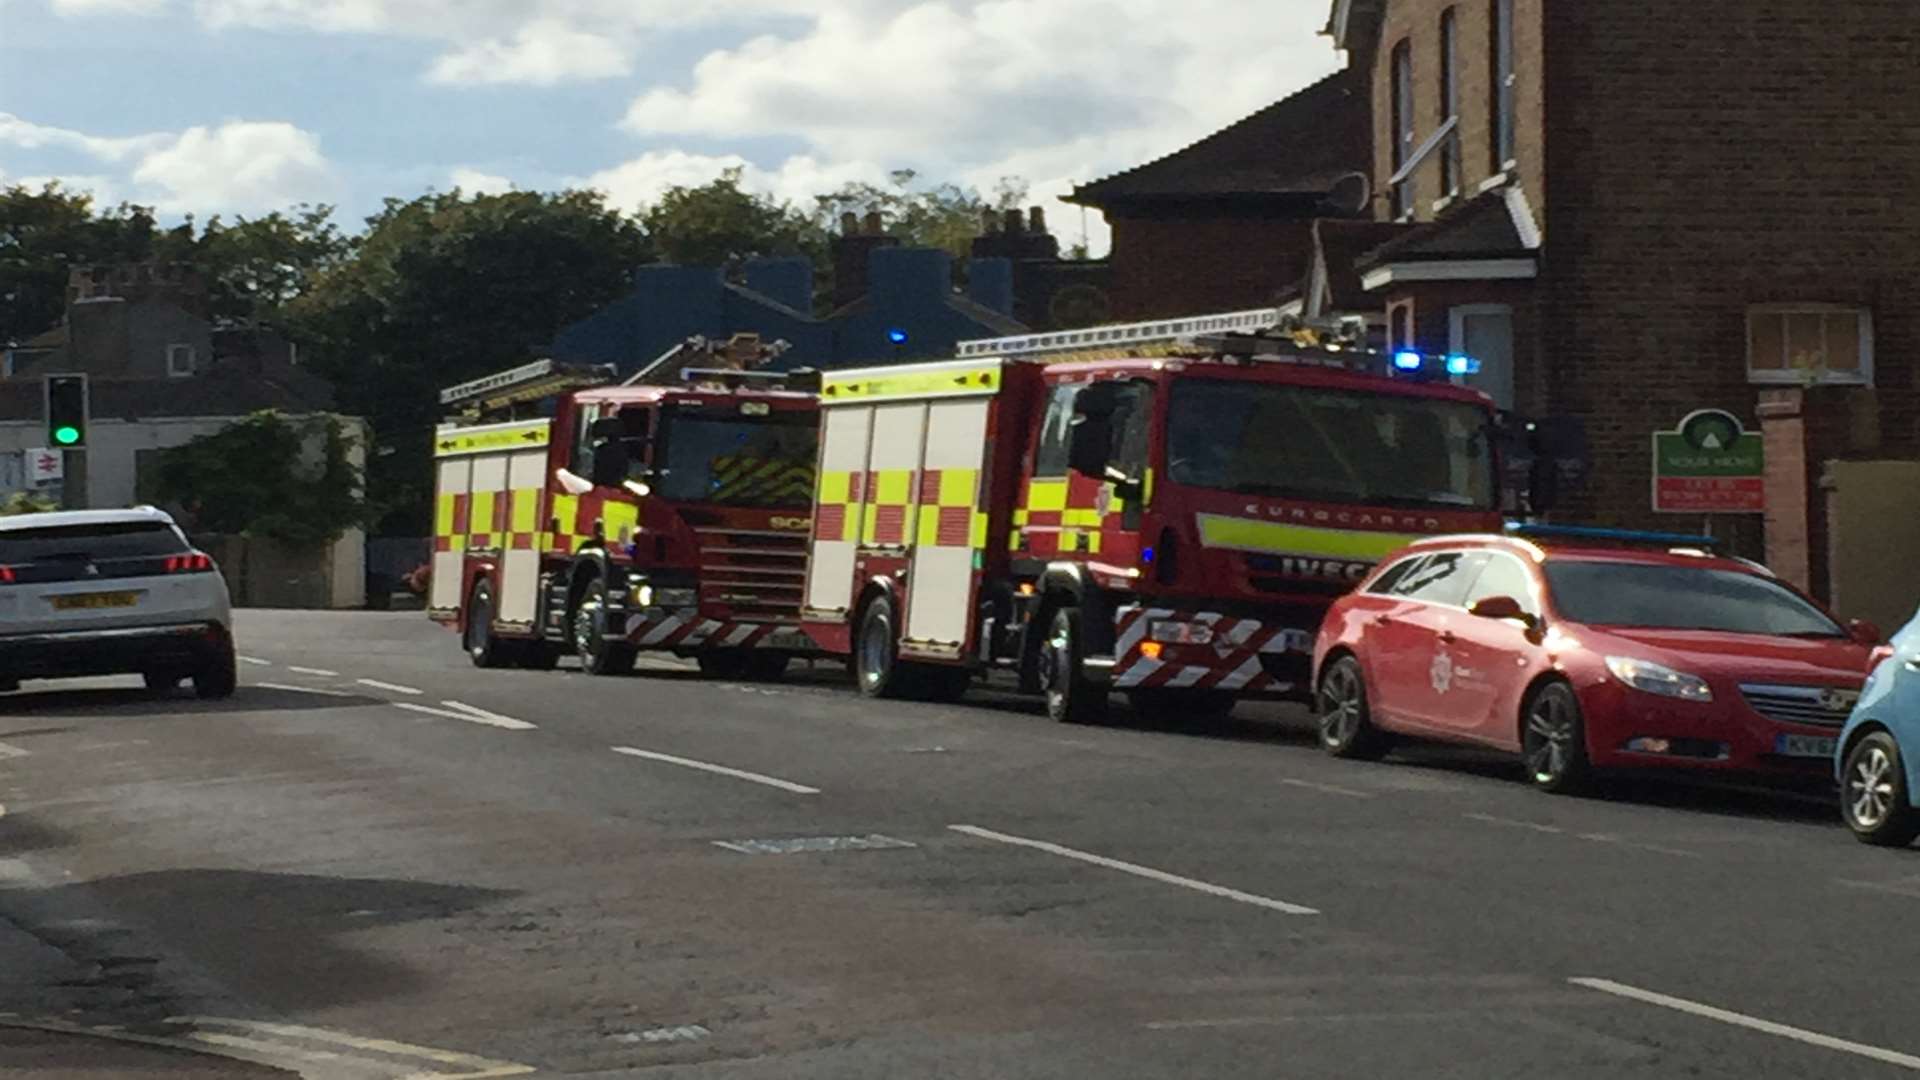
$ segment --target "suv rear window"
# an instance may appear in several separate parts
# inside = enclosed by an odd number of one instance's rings
[[[108,560],[184,554],[190,550],[177,528],[161,522],[136,521],[7,530],[0,531],[0,565],[21,565],[45,561],[83,558],[96,562]]]

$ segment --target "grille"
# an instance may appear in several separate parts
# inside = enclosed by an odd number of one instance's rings
[[[797,622],[806,576],[807,536],[803,533],[739,529],[697,528],[699,547],[702,604],[729,607],[736,618],[751,618],[765,622]]]
[[[1860,696],[1859,691],[1832,687],[1756,684],[1742,684],[1740,689],[1748,704],[1760,714],[1774,721],[1838,729],[1843,726]]]

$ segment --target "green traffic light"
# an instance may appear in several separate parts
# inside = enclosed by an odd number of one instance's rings
[[[77,444],[80,440],[81,434],[78,428],[69,425],[56,428],[53,434],[56,442],[63,446],[71,446]]]

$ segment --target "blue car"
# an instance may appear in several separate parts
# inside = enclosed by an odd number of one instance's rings
[[[1874,652],[1870,676],[1837,744],[1836,765],[1843,817],[1859,841],[1880,846],[1907,846],[1920,832],[1920,616],[1915,617],[1886,645]]]

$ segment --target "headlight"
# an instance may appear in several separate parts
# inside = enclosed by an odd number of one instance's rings
[[[640,584],[633,590],[632,597],[634,605],[640,607],[647,607],[652,605],[654,601],[654,590],[650,584]]]
[[[1643,659],[1608,656],[1605,662],[1612,675],[1624,684],[1643,692],[1695,702],[1708,702],[1712,700],[1712,693],[1707,683],[1698,676],[1677,671],[1663,665]]]
[[[654,600],[660,607],[676,608],[697,606],[698,600],[697,590],[690,588],[663,588],[655,591]]]

